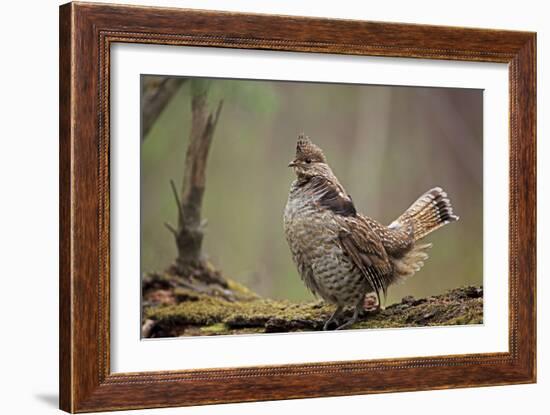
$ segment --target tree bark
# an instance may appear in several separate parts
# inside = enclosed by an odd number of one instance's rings
[[[156,120],[179,89],[182,84],[186,81],[186,78],[179,78],[159,76],[144,76],[141,83],[141,90],[142,94],[141,105],[142,116],[141,121],[141,140],[144,141]]]
[[[218,275],[213,277],[210,272],[204,273],[206,266],[202,251],[203,231],[205,224],[201,217],[202,202],[205,188],[207,160],[211,144],[223,105],[223,101],[219,101],[215,112],[209,112],[207,97],[208,85],[203,81],[193,80],[191,85],[192,97],[191,107],[192,111],[191,127],[183,174],[183,178],[180,193],[177,189],[175,183],[171,182],[172,190],[178,209],[178,217],[177,228],[167,223],[167,228],[171,231],[175,239],[178,253],[172,270],[181,276],[187,276],[198,273],[204,277],[210,275],[218,283],[222,282]]]

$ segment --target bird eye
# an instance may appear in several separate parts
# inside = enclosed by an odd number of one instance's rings
[[[306,161],[305,162],[308,164],[310,164],[312,160],[308,158],[304,160]]]

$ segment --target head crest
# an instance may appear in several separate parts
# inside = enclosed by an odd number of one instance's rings
[[[296,148],[296,159],[309,159],[315,162],[321,162],[326,163],[326,159],[321,148],[316,145],[312,143],[309,137],[302,133],[298,136]]]

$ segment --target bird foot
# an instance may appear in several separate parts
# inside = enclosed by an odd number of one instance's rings
[[[339,317],[341,316],[343,309],[339,305],[331,316],[325,323],[323,327],[323,331],[324,331],[330,330],[330,326],[334,323],[338,328],[339,322]]]
[[[363,303],[361,300],[356,306],[353,314],[351,318],[349,319],[344,323],[338,326],[337,326],[335,330],[341,330],[349,328],[359,320],[359,317],[363,308]]]
[[[330,330],[333,323],[337,326],[333,330],[342,330],[348,328],[358,321],[361,313],[364,311],[364,305],[363,300],[356,305],[355,309],[351,318],[350,318],[341,325],[339,318],[342,317],[342,313],[343,309],[340,307],[338,307],[331,317],[326,321],[323,327],[323,331]]]
[[[335,330],[340,324],[340,322],[336,319],[331,317],[330,319],[325,322],[323,327],[323,331]]]
[[[335,330],[342,330],[352,326],[353,324],[357,322],[358,318],[355,316],[354,316],[344,323],[338,326]]]
[[[348,320],[343,322],[339,319],[331,317],[330,319],[326,321],[323,327],[324,332],[325,331],[332,330],[341,330],[349,327],[358,321],[358,316],[354,315],[349,319]]]

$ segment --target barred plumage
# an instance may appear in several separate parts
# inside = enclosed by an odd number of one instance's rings
[[[294,168],[297,178],[292,184],[284,215],[285,234],[294,260],[305,284],[314,294],[337,306],[335,313],[325,324],[325,329],[339,318],[344,306],[355,306],[354,317],[337,328],[348,328],[358,317],[366,294],[373,292],[377,295],[379,305],[381,294],[386,295],[388,286],[411,276],[422,267],[427,257],[426,250],[432,245],[416,243],[423,237],[444,225],[458,219],[445,192],[438,187],[426,192],[389,226],[385,226],[374,220],[357,212],[352,200],[331,170],[321,149],[310,141],[308,137],[300,135],[297,143],[296,158],[288,165]]]
[[[418,240],[439,228],[453,221],[457,221],[459,217],[453,214],[453,209],[451,203],[446,194],[439,186],[428,191],[419,198],[395,221],[389,227],[399,227],[411,223],[414,229],[414,239]]]

